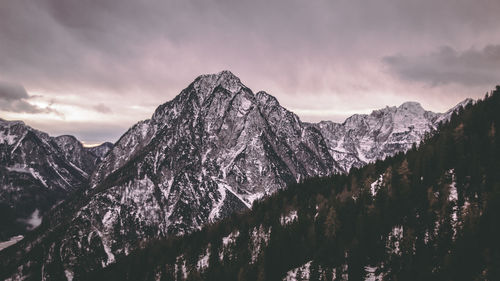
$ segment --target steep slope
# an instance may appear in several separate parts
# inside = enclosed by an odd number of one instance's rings
[[[500,276],[500,221],[498,217],[500,210],[500,138],[498,133],[500,121],[500,85],[490,97],[469,106],[420,146],[407,152],[352,171],[348,174],[306,180],[257,203],[250,212],[233,216],[181,238],[175,237],[153,242],[107,268],[85,276],[84,280],[242,280],[499,280]]]
[[[87,177],[91,174],[97,165],[100,161],[100,157],[96,155],[89,149],[84,147],[81,142],[77,140],[74,136],[68,135],[63,135],[52,138],[63,154],[63,157],[68,160],[73,164],[78,167],[84,172]]]
[[[329,148],[329,152],[344,172],[348,172],[350,168],[355,167],[359,168],[371,162],[391,156],[398,152],[403,152],[411,148],[412,144],[419,143],[428,134],[436,130],[440,123],[448,121],[452,114],[473,101],[470,99],[466,99],[445,113],[436,113],[424,110],[420,104],[415,102],[407,102],[397,107],[388,107],[374,111],[368,115],[354,115],[350,117],[342,124],[326,121],[310,125],[319,129],[325,138]]]
[[[19,121],[6,121],[0,119],[0,211],[2,215],[0,220],[0,240],[5,240],[13,235],[22,234],[38,225],[43,215],[56,203],[66,198],[69,194],[78,189],[88,181],[89,175],[99,160],[95,155],[86,151],[78,140],[71,136],[51,137],[47,134],[36,130]]]

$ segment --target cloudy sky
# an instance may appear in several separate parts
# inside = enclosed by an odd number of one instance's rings
[[[419,101],[426,109],[442,112],[467,97],[479,98],[500,82],[500,0],[328,0],[254,0],[250,1],[220,0],[143,0],[0,0],[0,119],[22,119],[30,125],[54,135],[73,134],[88,144],[115,140],[138,120],[149,118],[158,105],[173,98],[199,74],[230,70],[254,91],[265,90],[279,99],[281,103],[307,121],[332,120],[341,122],[352,113],[365,113],[389,105],[398,105],[408,100]]]

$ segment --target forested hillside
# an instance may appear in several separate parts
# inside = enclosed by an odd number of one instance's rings
[[[241,214],[237,214],[185,237],[175,237],[146,243],[142,248],[101,271],[89,273],[89,280],[101,279],[112,280],[373,280],[500,280],[500,127],[500,86],[496,90],[453,116],[450,122],[441,126],[440,131],[406,153],[353,170],[347,175],[334,175],[330,177],[307,179],[254,204],[252,210]]]

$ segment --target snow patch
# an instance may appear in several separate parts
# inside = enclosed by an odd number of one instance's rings
[[[88,177],[88,175],[85,171],[81,170],[81,169],[71,162],[68,161],[68,162],[70,165],[71,166],[79,172],[86,177]]]
[[[382,273],[376,274],[378,267],[366,266],[364,268],[366,273],[365,280],[366,281],[382,281],[384,276]]]
[[[448,172],[449,175],[451,175],[451,181],[449,193],[448,200],[452,205],[451,222],[451,223],[453,230],[453,238],[451,239],[455,240],[457,235],[457,229],[459,225],[458,216],[459,209],[458,204],[458,194],[456,184],[456,177],[454,169],[450,169]]]
[[[210,246],[211,245],[208,245],[204,254],[200,256],[200,257],[197,263],[197,269],[198,271],[202,271],[207,268],[209,267]]]
[[[292,223],[298,219],[297,211],[296,210],[292,210],[294,211],[290,211],[288,214],[280,216],[280,222],[282,226],[287,225],[291,223]]]
[[[102,223],[105,229],[108,229],[112,228],[113,224],[114,221],[116,217],[115,212],[111,211],[113,210],[108,210],[110,211],[107,211],[102,220]],[[118,209],[114,211],[119,211],[119,209]]]
[[[373,197],[376,196],[377,193],[379,189],[380,189],[383,182],[383,174],[381,174],[377,180],[371,184],[371,186],[370,191]]]
[[[7,145],[11,145],[15,143],[17,139],[17,137],[18,136],[9,134],[9,131],[6,135],[3,131],[0,131],[0,144],[2,144],[6,143]]]
[[[249,208],[253,205],[253,202],[262,198],[266,195],[265,194],[264,192],[258,192],[248,195],[242,195],[242,196],[248,204]]]
[[[285,278],[284,276],[283,281],[290,281],[309,280],[310,278],[310,268],[312,261],[310,261],[299,267],[293,269],[287,272]]]
[[[386,246],[389,250],[389,252],[398,255],[402,254],[401,253],[400,245],[403,238],[403,226],[394,226],[392,230],[388,237]]]
[[[17,165],[10,167],[6,167],[7,170],[11,172],[23,173],[27,173],[32,175],[33,177],[34,178],[38,180],[47,188],[48,188],[48,185],[46,181],[37,171],[30,167],[28,167],[25,165],[19,166],[21,165]]]
[[[0,251],[6,248],[15,244],[23,239],[24,237],[23,235],[19,235],[17,236],[11,237],[8,241],[0,242]]]
[[[74,276],[73,272],[67,269],[64,270],[64,271],[66,278],[68,281],[72,281],[74,277]]]
[[[450,193],[448,199],[451,202],[456,202],[458,199],[458,194],[456,186],[456,178],[455,174],[454,169],[451,169],[447,172],[451,175],[452,179],[452,183],[450,185]]]
[[[175,275],[176,276],[178,276],[179,271],[180,272],[182,273],[182,277],[183,279],[187,279],[187,270],[186,261],[183,255],[176,257],[175,269],[174,267]]]
[[[31,214],[29,218],[25,219],[18,219],[18,221],[19,221],[26,224],[27,226],[27,230],[32,230],[39,226],[41,224],[42,220],[42,215],[41,217],[40,212],[38,209],[34,209],[36,210]]]
[[[211,178],[219,185],[219,191],[221,187],[230,192],[235,196],[250,209],[251,207],[251,203],[243,196],[245,195],[241,195],[234,191],[232,189],[228,184],[214,177]]]
[[[218,183],[218,189],[220,196],[220,198],[214,206],[209,215],[209,221],[213,222],[214,221],[218,218],[220,218],[221,207],[222,208],[223,207],[225,198],[226,198],[226,189],[223,185],[219,185]]]
[[[232,232],[227,236],[222,238],[222,246],[219,253],[219,257],[221,261],[224,259],[224,256],[227,251],[228,254],[228,258],[230,259],[232,258],[231,247],[236,244],[236,240],[240,234],[241,233],[237,230]]]
[[[250,246],[251,256],[251,263],[255,263],[255,262],[260,254],[261,248],[265,247],[268,245],[270,237],[271,229],[272,228],[265,229],[261,224],[258,228],[256,227],[253,228],[251,234]]]
[[[115,257],[111,249],[110,245],[110,241],[107,239],[105,237],[100,231],[96,230],[97,235],[100,237],[103,248],[107,256],[107,260],[105,263],[103,262],[102,266],[105,267],[110,264],[115,262]],[[90,236],[89,239],[90,241]]]
[[[47,182],[45,180],[39,173],[32,168],[29,168],[29,170],[33,177],[37,179],[47,188],[48,188]],[[58,173],[61,178],[70,186],[68,182]]]

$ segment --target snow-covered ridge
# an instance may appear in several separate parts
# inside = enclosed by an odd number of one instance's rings
[[[6,241],[0,242],[0,251],[6,248],[15,244],[20,241],[24,238],[23,235],[19,235],[12,237]]]
[[[357,114],[347,118],[343,124],[327,121],[323,121],[316,124],[308,124],[319,129],[323,135],[329,147],[329,152],[341,168],[342,172],[347,172],[352,167],[360,167],[368,163],[394,155],[395,153],[408,150],[414,143],[418,144],[427,134],[436,130],[440,123],[448,121],[452,114],[473,101],[467,98],[445,113],[436,113],[424,110],[418,102],[406,102],[398,107],[387,107],[379,110],[375,110],[370,114]]]

